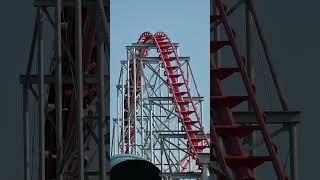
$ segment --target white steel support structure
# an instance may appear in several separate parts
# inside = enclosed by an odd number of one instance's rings
[[[117,155],[119,152],[127,154],[134,154],[142,157],[156,165],[161,170],[163,179],[170,179],[178,176],[182,179],[193,179],[200,176],[200,172],[199,167],[190,155],[188,149],[184,130],[178,114],[175,110],[176,106],[172,101],[172,95],[169,90],[166,74],[162,68],[164,64],[159,57],[155,56],[155,47],[149,44],[140,44],[134,43],[126,48],[127,54],[127,59],[120,62],[121,66],[118,84],[116,85],[117,91],[117,96],[115,99],[120,100],[117,109],[117,115],[113,122],[113,126],[116,130],[112,131],[111,137],[113,141],[112,148],[114,150],[112,155]],[[202,120],[203,112],[201,111],[203,104],[203,100],[196,86],[190,65],[190,57],[179,57],[184,71],[187,75],[190,89],[194,96],[194,100],[197,107],[201,112],[200,115]],[[148,56],[144,57],[137,56],[142,48],[149,48],[150,52]],[[188,176],[186,172],[193,172],[192,176]],[[174,46],[178,49],[178,43]]]

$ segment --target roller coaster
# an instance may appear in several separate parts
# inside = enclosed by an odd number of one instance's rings
[[[35,0],[34,4],[37,9],[36,17],[26,73],[20,76],[20,81],[23,86],[24,153],[24,180],[31,180],[35,171],[33,166],[34,146],[34,137],[30,146],[31,135],[30,126],[32,119],[37,120],[38,140],[38,166],[36,171],[40,180],[87,179],[186,179],[253,180],[265,178],[264,172],[270,172],[267,178],[283,180],[289,180],[288,171],[279,154],[281,149],[272,139],[284,130],[289,130],[290,180],[297,180],[296,124],[299,111],[289,111],[287,102],[279,82],[252,0],[238,2],[233,4],[228,1],[215,0],[211,1],[210,88],[210,117],[204,117],[204,100],[197,86],[197,73],[193,72],[190,63],[191,57],[179,55],[180,44],[172,41],[164,32],[143,32],[136,42],[125,47],[127,60],[120,60],[119,80],[116,85],[117,95],[110,100],[110,60],[109,53],[110,49],[109,34],[110,14],[109,1],[77,0]],[[257,97],[257,90],[253,76],[252,43],[250,39],[254,28],[257,32],[281,107],[280,111],[266,111],[262,109]],[[242,48],[230,17],[243,3],[246,8],[246,57],[243,56]],[[52,27],[54,47],[50,50],[54,52],[50,60],[45,59],[44,32]],[[224,82],[233,78],[238,81],[243,90],[235,89],[228,90]],[[110,117],[110,102],[116,102],[117,109],[116,117]],[[30,94],[38,104],[37,108],[30,106]],[[29,115],[32,109],[37,109],[38,115]],[[210,63],[203,60],[193,60],[202,63]],[[244,111],[239,111],[244,105],[248,108]],[[49,68],[45,69],[46,62],[50,62]],[[279,124],[281,128],[273,131]]]
[[[113,126],[114,132],[112,136],[112,153],[117,154],[121,153],[134,154],[143,157],[156,165],[161,169],[163,173],[175,171],[181,172],[199,170],[198,164],[199,154],[209,150],[209,140],[202,123],[203,97],[201,97],[196,84],[189,61],[191,57],[180,57],[178,54],[178,43],[173,43],[165,33],[157,33],[153,34],[146,32],[140,36],[138,42],[126,47],[128,56],[127,61],[121,61],[121,67],[119,81],[117,85],[118,113]]]

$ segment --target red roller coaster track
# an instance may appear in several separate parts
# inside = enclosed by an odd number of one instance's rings
[[[211,132],[212,138],[218,143],[213,143],[211,147],[211,160],[218,160],[225,176],[230,177],[228,171],[228,166],[235,174],[236,179],[246,179],[255,180],[256,178],[253,172],[254,169],[262,164],[266,161],[271,161],[275,172],[279,180],[283,180],[287,179],[277,157],[276,146],[272,142],[268,129],[265,122],[265,118],[256,100],[255,89],[246,70],[244,58],[241,55],[240,49],[237,42],[235,33],[228,18],[227,7],[221,0],[214,1],[214,5],[217,9],[217,13],[211,16],[211,24],[215,27],[222,26],[228,40],[217,40],[211,41],[211,54],[219,53],[224,48],[230,47],[234,56],[237,67],[225,67],[217,66],[215,61],[211,58]],[[260,131],[265,145],[269,154],[265,156],[248,156],[241,140],[256,130]],[[252,109],[256,116],[257,122],[257,126],[238,124],[232,112],[232,109],[244,101],[248,101],[251,105]],[[223,84],[223,81],[233,74],[237,74],[240,75],[247,93],[245,96],[231,96],[225,95]],[[213,154],[213,151],[219,148],[219,143],[220,139],[223,143],[225,151],[224,155],[220,153]],[[215,140],[215,135],[217,134],[219,138]]]
[[[163,68],[167,77],[167,81],[170,92],[172,95],[172,102],[177,106],[176,111],[179,115],[179,119],[182,123],[188,140],[189,151],[192,153],[193,158],[198,159],[198,154],[203,152],[204,149],[209,147],[209,141],[205,133],[199,113],[197,109],[192,95],[188,86],[187,79],[184,72],[181,67],[181,64],[175,48],[168,36],[164,33],[161,32],[153,34],[146,32],[139,37],[138,43],[145,44],[152,44],[156,46],[158,54],[163,63]],[[138,56],[143,57],[147,56],[148,52],[148,49],[141,49],[137,54]],[[130,122],[130,132],[132,135],[130,138],[132,143],[134,136],[134,131],[133,122]],[[140,87],[139,84],[140,83],[139,78],[136,79],[137,87]],[[131,91],[129,96],[133,97],[132,96],[133,91]],[[130,104],[132,103],[133,99],[130,99]],[[139,73],[135,76],[139,77]],[[130,116],[133,116],[131,111]],[[128,153],[128,148],[125,152]],[[190,99],[187,101],[183,99]],[[128,106],[127,102],[124,103]],[[124,117],[127,117],[129,114],[128,114]],[[192,118],[191,115],[195,115]],[[139,92],[137,90],[137,95]],[[126,141],[128,139],[126,136]]]

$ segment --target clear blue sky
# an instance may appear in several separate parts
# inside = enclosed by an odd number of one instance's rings
[[[125,46],[137,41],[141,33],[148,31],[154,33],[160,31],[164,32],[170,37],[173,42],[180,42],[180,47],[179,51],[181,56],[191,56],[191,61],[190,63],[195,76],[201,95],[205,97],[206,105],[205,117],[209,118],[209,43],[210,39],[209,28],[209,0],[204,1],[186,0],[141,0],[137,1],[119,0],[111,0],[111,42],[111,85],[114,87],[111,87],[111,118],[116,117],[116,99],[112,98],[116,96],[115,85],[118,80],[120,65],[120,60],[124,60],[126,57],[126,53]]]

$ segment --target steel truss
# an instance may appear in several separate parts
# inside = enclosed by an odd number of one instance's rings
[[[289,158],[290,164],[290,179],[294,180],[298,180],[298,157],[297,126],[299,122],[299,111],[289,111],[287,101],[276,73],[269,49],[260,24],[258,20],[257,14],[252,0],[212,0],[211,3],[210,21],[211,25],[211,44],[210,48],[211,56],[210,60],[211,68],[211,85],[210,89],[211,103],[211,119],[211,140],[216,133],[219,138],[211,146],[211,167],[218,168],[221,173],[212,172],[219,179],[259,179],[263,178],[260,173],[272,170],[274,173],[268,176],[269,179],[288,179],[286,175],[288,170],[285,165]],[[278,111],[269,111],[263,110],[257,100],[256,92],[261,87],[257,87],[255,81],[256,74],[255,69],[255,47],[253,42],[254,38],[257,38],[262,47],[265,60],[270,72],[270,76],[279,101],[280,106]],[[284,131],[288,132],[288,158],[281,156],[281,152],[280,143],[276,143],[275,138]],[[234,83],[240,79],[245,90],[240,90],[242,87],[229,91],[226,87],[226,81],[230,80]],[[240,25],[246,26],[244,30],[245,34],[244,42],[237,36],[236,25]],[[245,19],[242,22],[238,13],[243,6]],[[216,151],[219,147],[224,150],[221,156],[217,156]],[[238,111],[243,108],[243,102],[247,102],[247,111]],[[235,14],[237,14],[236,23],[234,22]],[[237,95],[244,91],[245,95]],[[265,166],[268,160],[270,165]],[[246,57],[241,55],[246,53]],[[230,60],[235,60],[235,62],[230,62]]]
[[[113,119],[112,146],[112,155],[124,153],[134,154],[142,157],[148,160],[157,166],[161,170],[163,179],[169,179],[173,177],[178,177],[182,179],[192,179],[200,177],[199,162],[195,154],[190,148],[184,124],[185,122],[180,119],[184,117],[179,114],[179,105],[175,103],[172,91],[172,86],[169,81],[169,77],[165,67],[166,63],[159,54],[159,48],[154,41],[146,42],[134,43],[126,47],[127,53],[127,60],[121,61],[121,66],[119,80],[116,86],[117,90],[117,117]],[[183,99],[186,105],[193,101],[196,108],[188,107],[188,109],[197,109],[200,121],[202,121],[203,115],[203,97],[200,96],[192,71],[190,64],[190,57],[183,57],[177,56],[177,61],[179,61],[179,68],[168,67],[174,70],[171,74],[179,72],[183,72],[186,79],[186,84],[181,80],[175,83],[180,86],[180,91],[189,91],[190,95],[183,96]],[[177,53],[180,44],[171,43]],[[203,127],[195,127],[202,124],[202,122],[193,126],[199,130],[203,130]],[[198,133],[197,138],[203,138],[207,135]],[[190,119],[196,119],[195,115],[191,115]],[[200,152],[209,152],[208,149]],[[186,172],[199,172],[194,174]],[[142,54],[148,51],[148,55]]]
[[[109,1],[73,0],[35,0],[34,4],[37,10],[32,40],[26,73],[20,76],[20,82],[23,86],[24,144],[24,180],[36,179],[43,180],[60,179],[74,179],[81,180],[93,178],[103,180],[109,179],[109,166],[110,162],[109,145],[109,72]],[[38,138],[39,153],[37,157],[33,151],[34,145],[30,146],[30,142],[36,143],[31,137],[31,133],[36,134]],[[37,103],[38,107],[32,107],[30,103],[30,92]],[[39,126],[35,129],[31,129],[30,122],[35,118]],[[52,50],[45,49],[44,44],[54,43]],[[45,58],[49,51],[54,52],[49,60]],[[38,111],[38,116],[32,116],[29,111]],[[35,159],[39,160],[38,167],[33,166]],[[52,33],[52,36],[44,36],[45,32]],[[32,133],[37,129],[39,133]]]

